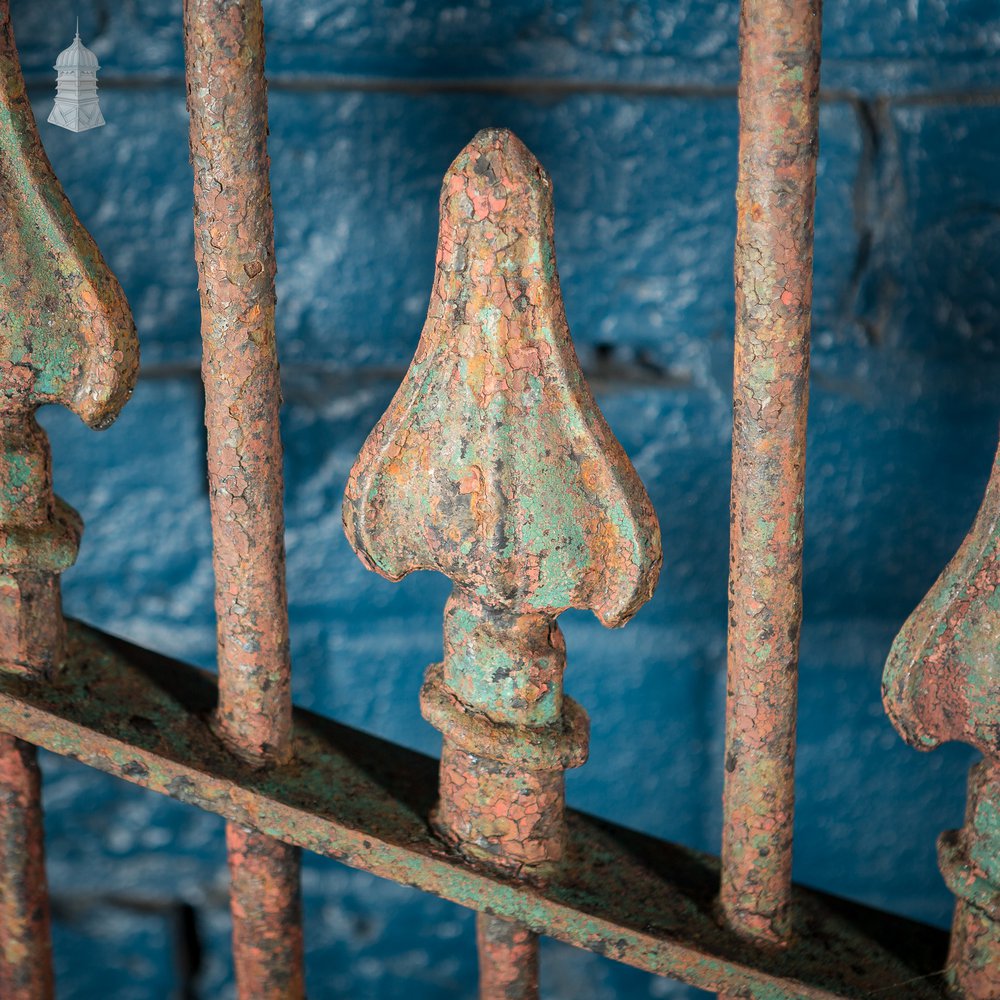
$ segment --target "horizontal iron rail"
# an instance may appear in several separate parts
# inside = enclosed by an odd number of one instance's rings
[[[720,866],[715,858],[569,810],[567,859],[545,885],[520,882],[460,857],[433,834],[426,820],[436,798],[438,761],[297,708],[293,722],[295,757],[289,762],[258,770],[231,754],[209,728],[218,695],[215,676],[70,621],[67,659],[51,684],[41,685],[0,670],[0,728],[46,749],[355,867],[433,893],[469,908],[518,921],[530,929],[657,974],[672,977],[708,990],[767,1000],[785,996],[821,1000],[940,1000],[947,995],[940,975],[948,945],[945,932],[814,890],[794,886],[793,941],[780,954],[754,947],[720,925],[715,908]]]

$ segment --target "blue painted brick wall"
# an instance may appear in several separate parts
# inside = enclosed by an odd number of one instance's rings
[[[346,471],[388,401],[416,344],[432,276],[438,183],[451,158],[481,126],[510,125],[541,158],[555,181],[557,249],[570,324],[606,415],[647,483],[663,525],[667,561],[657,596],[626,630],[609,635],[585,615],[566,614],[570,692],[592,711],[592,760],[567,780],[573,805],[714,852],[719,840],[725,649],[738,3],[566,2],[266,0],[286,461],[289,576],[296,702],[433,754],[439,738],[418,716],[417,694],[424,666],[439,655],[444,581],[427,576],[393,586],[365,572],[343,541],[338,512]],[[946,926],[951,904],[933,862],[936,833],[960,822],[969,752],[951,745],[925,757],[906,748],[883,717],[879,671],[894,633],[963,537],[982,496],[1000,416],[1000,201],[1000,8],[991,0],[827,0],[825,15],[803,645],[795,875],[799,880]],[[117,425],[97,436],[60,411],[41,414],[53,440],[57,488],[87,519],[79,564],[63,578],[67,611],[102,627],[208,667],[213,659],[212,579],[198,373],[199,345],[179,2],[12,1],[14,24],[43,141],[66,191],[126,288],[143,342],[143,379]],[[221,820],[47,756],[45,798],[60,996],[72,1000],[180,996],[186,942],[200,942],[197,996],[232,996]],[[432,898],[310,856],[303,871],[310,997],[472,997],[476,978],[470,915]],[[551,998],[692,997],[694,992],[548,941],[542,983]],[[99,56],[106,128],[76,136],[46,124],[56,53],[69,42],[77,13],[84,39]]]

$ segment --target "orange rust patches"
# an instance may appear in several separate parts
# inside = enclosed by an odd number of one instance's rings
[[[279,381],[274,330],[274,281],[273,222],[268,175],[266,90],[263,73],[263,19],[259,3],[233,4],[217,0],[187,0],[184,6],[191,150],[195,179],[195,247],[202,307],[203,363],[216,582],[216,606],[219,620],[220,730],[233,747],[252,756],[282,758],[288,756],[290,708],[287,620],[284,573]]]
[[[883,684],[883,697],[887,712],[898,730],[908,742],[925,749],[950,740],[967,742],[995,761],[998,755],[1000,688],[1000,654],[996,637],[1000,624],[996,595],[1000,584],[1000,451],[998,447],[986,493],[974,523],[955,556],[900,630],[886,663]]]
[[[561,860],[565,845],[564,814],[564,775],[562,770],[548,771],[529,770],[479,756],[451,747],[446,740],[442,753],[440,775],[440,800],[434,815],[434,825],[443,836],[467,855],[523,875],[540,866]]]
[[[53,996],[48,899],[44,866],[42,816],[40,801],[41,780],[34,747],[11,736],[0,733],[0,997],[16,1000],[46,1000]]]
[[[464,854],[525,878],[540,879],[562,858],[564,847],[564,768],[581,764],[586,757],[586,714],[563,697],[565,646],[555,617],[568,607],[592,608],[605,625],[623,624],[651,596],[661,559],[658,523],[642,484],[600,413],[583,378],[568,331],[555,267],[550,179],[528,150],[509,131],[485,130],[457,156],[442,185],[437,266],[425,327],[408,375],[354,463],[345,493],[344,522],[349,541],[367,566],[396,581],[415,569],[438,568],[456,583],[445,610],[444,663],[430,666],[421,696],[422,713],[444,733],[438,804],[432,821],[442,837]],[[506,952],[494,973],[505,982],[519,979]],[[534,938],[522,938],[534,961]]]
[[[559,722],[562,705],[562,681],[566,663],[565,641],[557,623],[544,613],[517,613],[493,608],[456,589],[450,597],[445,607],[443,676],[445,685],[470,711],[479,712],[499,723],[527,726],[542,726]]]
[[[997,551],[985,555],[973,577],[967,581],[960,596],[950,603],[945,614],[937,618],[934,642],[921,662],[919,686],[915,688],[916,700],[911,708],[926,731],[937,741],[961,740],[994,757],[998,757],[997,736],[1000,731],[1000,658],[994,653],[994,666],[984,677],[976,675],[977,662],[989,655],[986,645],[1000,643],[993,626],[985,620],[988,615],[1000,623],[1000,615],[989,613],[989,601],[1000,586],[1000,545]],[[960,655],[958,650],[970,633],[981,635],[979,656]],[[989,705],[985,713],[977,705]]]
[[[266,86],[264,76],[263,18],[260,0],[236,4],[223,0],[184,0],[184,20],[191,158],[194,170],[194,229],[202,312],[203,361],[218,642],[219,702],[215,718],[218,733],[233,752],[260,768],[286,761],[292,756],[289,642],[285,577],[282,457],[279,418],[281,398],[274,325],[275,307],[273,217],[268,171]],[[297,854],[279,841],[228,826],[235,958],[239,996],[302,997],[303,989]]]
[[[949,968],[948,979],[955,989],[957,996],[971,1000],[994,1000],[1000,996],[1000,933],[997,916],[989,914],[976,907],[959,902],[954,916],[948,964]]]
[[[233,943],[236,979],[240,996],[268,998],[299,998],[304,996],[302,953],[303,938],[300,914],[299,849],[277,841],[239,825],[228,823],[225,829],[232,889]]]
[[[960,548],[896,637],[884,670],[883,700],[894,725],[907,741],[922,749],[930,749],[945,741],[960,740],[978,748],[985,756],[970,772],[965,822],[961,830],[945,832],[938,841],[939,865],[949,888],[957,897],[947,976],[957,995],[972,1000],[992,1000],[1000,994],[1000,784],[1000,643],[1000,606],[995,599],[1000,585],[1000,452],[998,448],[985,496],[973,525]]]
[[[72,623],[66,665],[57,685],[32,685],[22,678],[0,673],[0,724],[52,751],[246,825],[265,820],[283,839],[355,867],[438,894],[456,903],[518,921],[527,915],[533,929],[620,961],[706,989],[741,995],[841,1000],[890,995],[903,983],[907,1000],[939,1000],[948,938],[936,929],[800,887],[796,891],[797,918],[808,931],[786,952],[743,946],[714,919],[713,896],[718,877],[717,859],[569,811],[567,855],[551,879],[517,881],[482,864],[468,864],[432,836],[425,823],[439,762],[301,710],[296,714],[297,760],[263,779],[252,767],[223,752],[202,719],[216,695],[216,676]]]
[[[1000,765],[995,760],[983,759],[970,769],[965,823],[959,831],[947,831],[939,838],[938,851],[939,865],[949,888],[957,897],[950,942],[947,977],[956,994],[967,1000],[993,1000],[1000,995],[1000,844],[996,805],[1000,802]]]
[[[721,901],[726,921],[738,933],[772,944],[786,943],[790,928],[789,910],[798,639],[801,620],[801,567],[815,176],[817,146],[820,21],[818,0],[744,0],[741,21],[740,143],[737,197],[736,302],[729,647]]]
[[[477,943],[479,958],[479,1000],[533,1000],[538,994],[539,969],[538,964],[537,936],[524,927],[481,912],[477,917]]]
[[[59,574],[76,560],[82,526],[78,515],[53,495],[51,454],[47,437],[36,422],[33,409],[0,412],[0,536],[6,560],[0,567],[0,661],[4,668],[42,678],[49,677],[62,659],[64,642],[59,582]]]
[[[497,547],[522,538],[533,517],[531,505],[570,492],[576,520],[609,520],[617,510],[635,524],[634,541],[619,548],[603,582],[598,574],[577,581],[550,611],[560,611],[566,606],[591,607],[606,624],[623,623],[650,595],[661,559],[655,514],[623,451],[607,427],[581,375],[566,324],[552,247],[551,183],[538,163],[514,136],[495,130],[483,132],[455,159],[442,188],[438,264],[426,322],[411,368],[391,405],[370,436],[349,477],[345,497],[345,527],[352,544],[370,566],[392,580],[418,568],[436,568],[472,589],[485,585],[489,599],[498,605],[533,604],[545,595],[536,582],[552,578],[539,570],[542,545],[512,544],[509,557],[489,559]],[[468,192],[501,186],[508,192],[505,209],[477,222]],[[483,470],[484,484],[475,506],[454,503],[469,472],[470,458]],[[584,461],[605,468],[604,488],[584,493],[576,468]],[[589,551],[576,558],[567,552],[566,562],[583,566],[591,561]],[[545,559],[558,550],[559,539],[553,537]]]
[[[138,343],[125,295],[69,204],[45,156],[25,91],[11,25],[8,0],[0,0],[0,97],[5,125],[0,131],[0,272],[0,431],[0,672],[22,675],[30,684],[49,679],[64,664],[65,632],[60,599],[59,574],[75,562],[82,526],[77,514],[53,495],[50,444],[33,416],[40,404],[61,403],[95,429],[109,425],[131,393],[138,366]],[[0,733],[0,996],[14,1000],[46,1000],[53,992],[39,777],[35,747]]]
[[[11,26],[8,0],[0,3],[0,94],[6,125],[0,136],[0,227],[3,233],[0,261],[5,280],[0,285],[0,409],[32,411],[44,402],[65,405],[93,428],[104,427],[113,420],[132,392],[138,365],[138,343],[130,311],[120,285],[103,260],[92,238],[76,218],[42,147],[24,85]]]

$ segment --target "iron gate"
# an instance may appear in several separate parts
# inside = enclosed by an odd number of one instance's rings
[[[226,817],[237,985],[241,998],[304,995],[297,853],[302,847],[476,909],[483,997],[536,996],[538,933],[734,998],[1000,998],[1000,759],[997,734],[1000,616],[1000,456],[969,537],[898,636],[885,670],[885,707],[905,739],[922,748],[961,739],[985,755],[971,772],[966,825],[939,840],[941,871],[958,899],[950,944],[939,930],[791,884],[793,788],[820,43],[819,0],[744,0],[742,12],[729,649],[723,841],[718,859],[566,809],[562,774],[587,759],[587,713],[562,692],[565,649],[555,617],[568,607],[591,608],[606,626],[623,625],[651,595],[661,562],[658,524],[645,490],[594,402],[569,339],[554,260],[550,179],[531,154],[509,131],[484,130],[460,153],[444,179],[436,276],[426,325],[409,373],[358,458],[347,485],[343,517],[350,542],[367,566],[394,580],[415,569],[440,569],[455,583],[444,615],[444,661],[427,669],[420,710],[444,735],[441,763],[291,706],[285,586],[272,212],[269,186],[262,12],[259,0],[185,0],[184,16],[218,622],[218,678],[61,617],[58,575],[74,562],[82,525],[75,512],[53,495],[48,441],[33,417],[40,404],[62,403],[96,429],[108,425],[129,397],[138,369],[138,341],[123,292],[74,214],[44,156],[24,89],[6,0],[0,0],[2,279],[0,526],[0,811],[0,997],[41,998],[53,995],[37,745]]]

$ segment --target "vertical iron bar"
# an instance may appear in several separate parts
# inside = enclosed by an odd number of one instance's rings
[[[0,734],[0,997],[15,1000],[47,1000],[54,995],[48,890],[44,861],[44,837],[40,771],[35,747],[7,734]],[[58,574],[49,572],[10,572],[0,564],[0,659],[6,668],[45,682],[62,656],[65,639]],[[42,533],[54,514],[51,474],[51,455],[47,439],[30,410],[0,414],[0,444],[4,452],[0,467],[0,534],[27,529]]]
[[[184,17],[191,155],[195,179],[195,247],[202,307],[203,365],[218,629],[219,699],[216,722],[221,737],[236,754],[262,767],[291,757],[290,661],[285,587],[282,454],[279,423],[280,389],[275,338],[275,267],[267,142],[267,99],[264,66],[263,16],[260,0],[184,0]],[[304,994],[298,850],[256,832],[231,825],[227,829],[237,987],[240,997],[300,997]]]
[[[240,997],[267,998],[294,998],[304,996],[302,961],[303,939],[300,909],[299,851],[256,831],[227,822],[226,839],[231,879],[231,906],[233,917],[234,962]]]
[[[41,801],[41,783],[36,748],[10,735],[0,734],[0,996],[12,1000],[46,1000],[54,994],[49,921],[49,906],[44,861],[44,840]]]
[[[819,0],[743,0],[740,33],[740,133],[735,264],[736,294],[729,640],[721,904],[726,921],[737,933],[779,946],[789,935],[798,649],[801,620],[801,583],[806,429],[821,25]]]
[[[477,916],[477,942],[479,961],[480,1000],[531,1000],[538,996],[539,964],[537,935],[521,925],[480,912]]]

